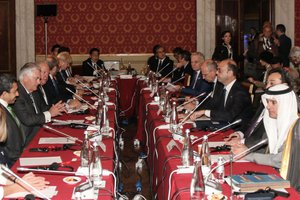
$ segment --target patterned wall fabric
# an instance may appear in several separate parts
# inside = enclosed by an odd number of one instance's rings
[[[47,2],[57,4],[57,17],[49,17],[48,28],[48,53],[53,44],[61,44],[71,47],[71,54],[86,54],[91,47],[100,47],[103,54],[124,53],[151,53],[154,45],[159,43],[163,45],[167,48],[167,52],[171,52],[173,47],[180,46],[191,51],[196,51],[196,0],[99,0],[48,0]],[[44,54],[44,22],[42,17],[36,17],[35,23],[36,49],[36,54]],[[45,2],[42,0],[35,0],[36,4]]]

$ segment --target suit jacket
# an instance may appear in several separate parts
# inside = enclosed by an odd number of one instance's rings
[[[231,55],[230,57],[229,52],[227,48],[224,44],[220,44],[222,45],[217,45],[212,56],[213,61],[214,60],[221,61],[226,59],[231,58]],[[233,47],[232,45],[232,59],[236,61],[237,62],[241,61],[242,59],[243,61],[243,56],[238,56],[237,53]]]
[[[280,46],[278,48],[278,53],[281,58],[283,62],[283,65],[284,67],[289,66],[289,56],[291,48],[291,39],[284,34],[279,37]]]
[[[38,110],[38,114],[36,114],[32,101],[29,95],[26,91],[22,84],[18,83],[18,89],[19,95],[16,100],[14,105],[13,106],[14,111],[17,117],[18,117],[24,128],[24,132],[26,136],[26,146],[34,136],[39,129],[45,122],[45,116],[43,112],[48,110],[48,108],[42,100],[37,90],[32,93],[36,106]]]
[[[190,62],[184,67],[178,68],[178,69],[174,71],[172,77],[171,82],[181,83],[181,84],[185,82],[185,80],[183,79],[177,82],[176,81],[180,79],[182,77],[186,75],[189,75],[191,78],[193,75],[193,73],[194,71],[191,66]]]
[[[91,58],[86,59],[88,60],[83,61],[82,66],[82,71],[81,75],[84,76],[94,76],[94,70],[92,66],[92,63]],[[97,69],[101,69],[100,68],[106,71],[105,66],[104,68],[104,63],[103,61],[99,59],[96,64],[98,65],[97,68]]]
[[[56,91],[55,87],[52,81],[50,75],[48,79],[48,80],[45,85],[43,85],[44,90],[48,98],[49,105],[51,105],[55,104],[59,101],[61,100],[65,102],[69,99],[73,98],[72,97],[72,94],[69,92],[64,88],[62,88],[57,82],[58,91]]]
[[[170,78],[172,74],[168,75],[173,69],[174,62],[173,62],[167,55],[163,61],[163,62],[159,67],[159,60],[156,56],[152,56],[148,59],[147,63],[149,66],[151,71],[155,72],[155,73],[160,71],[161,69],[162,71],[160,73],[162,77],[165,77],[167,74]]]
[[[213,87],[213,85],[212,83],[208,83],[207,81],[203,79],[202,74],[200,71],[198,77],[197,76],[197,72],[194,71],[194,72],[190,86],[183,88],[182,87],[181,93],[185,94],[186,95],[190,95],[197,96],[203,93],[204,92],[207,94],[212,91]],[[193,87],[195,83],[195,87],[193,89]],[[204,98],[206,96],[205,94]]]
[[[221,82],[217,81],[215,86],[213,84],[213,94],[209,97],[208,97],[206,101],[202,103],[197,110],[202,110],[211,109],[214,104],[215,106],[221,97],[222,91],[224,87],[224,86]]]
[[[0,107],[6,112],[6,119],[7,133],[8,133],[6,141],[0,144],[1,148],[5,151],[5,154],[8,159],[9,160],[11,165],[19,158],[22,153],[25,146],[25,144],[26,138],[21,126],[20,128],[19,128],[15,120],[8,110],[1,104],[0,103]]]
[[[58,82],[58,87],[60,91],[61,96],[62,94],[62,99],[71,99],[73,95],[73,94],[69,92],[66,88],[67,88],[74,92],[74,93],[76,92],[76,88],[72,85],[66,83],[63,71],[62,71],[57,72],[56,76],[57,84]]]
[[[233,121],[238,119],[242,119],[244,123],[250,120],[252,116],[252,105],[249,93],[244,89],[238,81],[235,81],[235,82],[232,87],[228,94],[225,106],[224,105],[224,99],[222,98],[217,98],[220,100],[214,100],[216,101],[212,102],[211,108],[211,112],[210,116],[212,121],[223,122],[228,123],[233,122]]]

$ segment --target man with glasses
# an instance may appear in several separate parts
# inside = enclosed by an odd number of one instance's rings
[[[62,114],[65,110],[64,103],[59,103],[52,105],[48,111],[48,107],[45,103],[41,98],[37,90],[40,84],[41,80],[41,71],[39,67],[34,63],[27,63],[20,69],[18,88],[19,96],[14,104],[13,109],[21,123],[24,128],[26,139],[26,146],[35,135],[39,128],[43,124],[51,121],[51,117],[57,116]]]

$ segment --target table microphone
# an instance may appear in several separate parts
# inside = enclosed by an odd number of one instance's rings
[[[198,95],[199,96],[194,97],[183,103],[178,106],[177,105],[177,109],[178,109],[183,106],[191,102],[200,97],[204,96],[206,93],[207,92],[204,92]]]
[[[35,192],[41,197],[44,199],[50,200],[50,198],[49,198],[44,194],[40,191],[34,187],[26,181],[21,178],[9,169],[3,165],[1,163],[0,167],[3,171],[3,172],[9,176],[12,176],[18,180],[23,184],[30,188],[31,189]]]
[[[237,124],[238,124],[242,122],[242,119],[238,119],[234,121],[235,122],[229,123],[229,124],[222,127],[206,135],[205,136],[210,137],[210,136],[215,134],[218,133],[218,132],[228,128]],[[192,146],[193,145],[197,142],[203,139],[204,137],[203,135],[203,137],[197,139],[192,142]]]
[[[93,109],[95,109],[97,108],[89,103],[89,102],[85,100],[81,97],[68,88],[66,86],[66,90],[67,90],[73,94],[78,100],[83,101]]]
[[[176,71],[177,68],[173,68],[173,70],[171,71],[160,80],[159,83],[165,81],[163,80],[169,76],[169,75],[175,71]],[[155,74],[156,74],[156,73],[155,72]]]
[[[55,132],[64,136],[68,137],[69,140],[72,140],[76,142],[77,141],[81,143],[83,143],[83,141],[75,137],[73,137],[61,131],[55,129],[49,126],[44,124],[43,127],[44,128],[51,131]]]
[[[60,174],[75,175],[76,172],[64,171],[49,170],[41,169],[28,168],[22,167],[17,167],[17,170],[21,172],[35,172],[39,173],[54,174]]]
[[[75,78],[76,81],[80,83],[83,87],[87,89],[91,92],[98,98],[100,98],[99,95],[98,95],[85,84],[81,81],[79,79]]]
[[[97,125],[93,124],[84,123],[78,122],[72,122],[61,120],[55,119],[50,120],[55,123],[58,123],[54,125],[64,125],[76,124],[80,125],[89,126],[98,127]],[[51,124],[53,125],[55,124]]]
[[[98,76],[103,76],[99,73],[101,72],[99,72],[93,68],[93,66],[88,62],[87,62],[89,66],[93,69],[93,71],[97,73]],[[95,64],[99,67],[96,62]]]
[[[196,110],[196,109],[206,101],[206,99],[208,99],[212,93],[211,91],[196,107],[178,124],[178,127],[182,126],[185,122]]]
[[[159,75],[161,71],[162,71],[168,66],[169,66],[170,63],[169,63],[160,70],[156,73],[155,74],[157,77]]]

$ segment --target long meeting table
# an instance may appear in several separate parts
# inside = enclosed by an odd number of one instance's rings
[[[61,135],[41,127],[31,142],[24,150],[20,158],[48,157],[57,156],[61,158],[63,165],[73,167],[75,172],[80,165],[80,159],[79,154],[74,152],[82,150],[81,149],[82,144],[77,142],[68,149],[59,151],[37,152],[30,152],[30,148],[49,148],[62,147],[64,144],[39,144],[39,139],[47,137],[65,137]],[[112,135],[112,137],[103,137],[102,141],[106,147],[105,152],[102,148],[98,148],[103,169],[110,170],[113,174],[115,166],[114,159],[115,159],[114,136],[117,124],[116,116],[117,103],[118,99],[117,98],[116,83],[112,82],[113,85],[108,94],[109,98],[108,109],[108,117]],[[56,200],[61,200],[72,199],[73,188],[86,181],[86,177],[80,176],[81,180],[80,182],[74,185],[68,184],[62,180],[69,175],[61,174],[56,174],[36,173],[40,176],[45,177],[46,180],[50,182],[49,186],[56,186],[57,194],[51,199]],[[111,175],[101,177],[105,182],[105,187],[100,189],[98,199],[114,199],[114,193],[115,189],[114,182],[114,177]],[[79,139],[83,141],[85,129],[76,129],[69,126],[54,126],[49,122],[49,126]],[[90,109],[88,114],[65,114],[54,119],[63,120],[85,120],[86,123],[92,123],[85,118],[96,115],[96,110]],[[13,165],[12,169],[16,174],[22,177],[24,174],[16,169],[21,166],[19,160]],[[91,92],[86,91],[87,95],[83,95],[84,99],[88,100],[93,105],[97,98],[91,96]],[[68,170],[68,168],[61,167],[60,170]]]
[[[158,102],[155,102],[151,96],[151,92],[145,82],[139,82],[138,87],[140,95],[138,109],[138,126],[136,136],[136,138],[140,139],[145,146],[150,172],[152,192],[155,199],[164,200],[175,200],[182,199],[180,200],[190,199],[190,185],[192,177],[192,173],[176,173],[176,171],[181,164],[181,155],[182,143],[173,139],[172,135],[169,131],[169,125],[164,120],[162,113],[158,112],[159,108]],[[232,164],[233,175],[238,174],[242,174],[247,171],[253,171],[262,172],[270,174],[275,174],[280,176],[277,170],[269,166],[259,165],[255,163],[237,161]],[[209,142],[222,142],[226,136],[233,132],[231,129],[226,131],[215,134],[209,137]],[[290,195],[288,199],[300,199],[300,196],[294,188],[286,188]],[[210,133],[203,131],[192,131],[191,134],[194,138],[199,138]],[[225,183],[222,186],[222,193],[229,198],[230,196],[230,186]],[[183,126],[182,132],[193,127],[192,123],[188,123]],[[230,166],[225,164],[225,176],[230,175]],[[201,140],[193,145],[194,151],[198,152],[198,145],[202,142]],[[177,144],[172,148],[170,148],[170,144],[174,142]],[[215,154],[214,157],[222,156],[227,157],[223,154]],[[276,197],[276,199],[287,199],[282,197]]]

